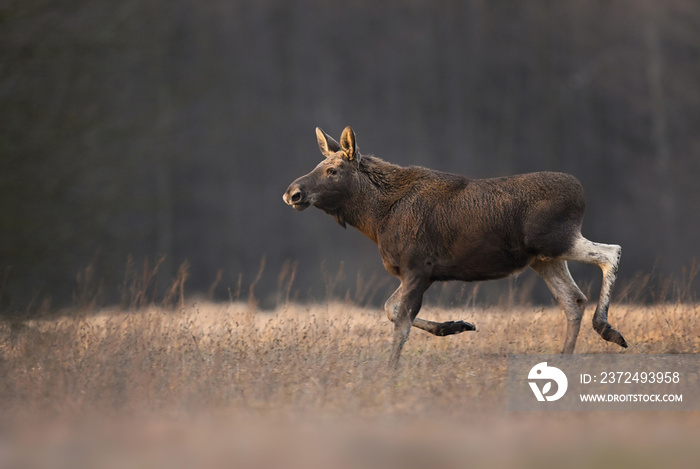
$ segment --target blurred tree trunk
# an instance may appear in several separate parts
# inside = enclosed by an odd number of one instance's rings
[[[651,127],[651,142],[653,146],[654,154],[655,171],[658,177],[660,220],[660,234],[662,241],[659,251],[667,254],[659,260],[665,269],[670,268],[671,259],[675,257],[676,235],[676,200],[670,165],[671,153],[668,137],[668,123],[666,105],[667,100],[664,81],[665,67],[660,28],[659,24],[660,18],[664,13],[657,5],[657,0],[647,0],[646,9],[646,21],[644,32],[648,52],[647,73],[649,92]]]
[[[174,205],[172,187],[172,154],[175,149],[173,143],[173,125],[176,108],[172,86],[174,67],[169,66],[170,56],[170,46],[172,23],[167,16],[163,18],[164,12],[168,11],[166,2],[149,2],[149,13],[153,27],[150,31],[152,38],[150,42],[153,61],[152,76],[152,85],[156,93],[153,128],[154,138],[159,144],[153,146],[156,154],[151,156],[155,162],[153,166],[156,204],[155,239],[156,256],[165,258],[161,267],[161,275],[168,282],[174,275],[174,245],[173,241],[174,225]]]

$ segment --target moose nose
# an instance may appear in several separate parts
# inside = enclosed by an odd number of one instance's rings
[[[300,203],[303,199],[303,193],[299,187],[295,185],[291,185],[288,189],[284,195],[283,198],[286,203],[290,205],[294,205]]]

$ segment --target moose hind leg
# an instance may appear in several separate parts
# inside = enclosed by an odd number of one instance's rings
[[[608,311],[613,287],[616,279],[621,253],[621,247],[617,245],[610,245],[592,242],[580,236],[575,241],[572,247],[561,257],[569,260],[598,265],[602,269],[603,277],[599,300],[593,318],[593,327],[604,340],[615,343],[625,348],[628,346],[623,336],[608,323]]]
[[[580,328],[582,318],[587,302],[585,295],[581,292],[570,274],[566,261],[562,260],[536,260],[531,266],[544,280],[550,290],[562,308],[566,316],[567,322],[567,328],[566,337],[562,353],[568,354],[573,353]]]

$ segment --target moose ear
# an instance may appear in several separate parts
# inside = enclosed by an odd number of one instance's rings
[[[322,154],[326,157],[331,156],[341,150],[340,146],[337,141],[336,141],[317,126],[316,133],[318,144]]]
[[[358,148],[356,144],[356,139],[355,134],[351,127],[347,126],[343,131],[341,137],[341,148],[346,158],[350,161],[352,161],[359,158],[359,153]]]

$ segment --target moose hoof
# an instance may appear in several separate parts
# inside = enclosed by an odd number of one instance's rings
[[[462,320],[456,321],[449,321],[441,323],[436,335],[443,336],[449,335],[456,334],[466,331],[472,331],[477,329],[473,324],[466,322]]]
[[[606,323],[601,326],[595,327],[598,325],[594,323],[594,327],[604,340],[614,343],[624,348],[628,347],[627,343],[623,336],[616,330]]]
[[[615,343],[624,348],[628,348],[628,345],[626,341],[622,335],[618,332],[614,342]]]

